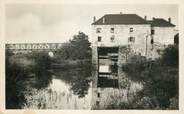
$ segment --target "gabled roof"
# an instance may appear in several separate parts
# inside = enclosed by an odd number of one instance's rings
[[[150,20],[147,22],[151,24],[151,26],[156,27],[175,27],[175,25],[169,22],[164,19],[160,18],[155,18],[152,20]]]
[[[139,16],[135,14],[107,14],[105,15],[93,23],[91,24],[96,25],[109,25],[116,24],[114,25],[125,24],[149,24],[148,22]]]

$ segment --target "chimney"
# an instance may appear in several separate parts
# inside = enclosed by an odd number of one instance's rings
[[[171,22],[171,18],[169,16],[168,21],[170,24]]]
[[[94,15],[93,20],[94,23],[96,21],[96,17]]]
[[[105,21],[105,17],[102,18],[102,22],[104,25]]]
[[[144,19],[147,20],[147,16],[145,16]]]

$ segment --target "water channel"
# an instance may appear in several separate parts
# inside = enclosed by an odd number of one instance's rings
[[[69,68],[63,69],[50,69],[52,72],[44,76],[52,79],[50,80],[46,87],[41,87],[42,84],[47,82],[47,79],[43,79],[35,82],[36,84],[40,84],[41,89],[35,89],[34,87],[30,89],[30,92],[26,92],[26,105],[22,108],[29,109],[91,109],[91,103],[92,91],[91,86],[92,88],[91,76],[91,72],[89,66],[85,66],[76,67],[68,69]]]

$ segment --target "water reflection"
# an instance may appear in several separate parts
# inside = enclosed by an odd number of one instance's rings
[[[58,108],[61,109],[59,108],[66,109],[90,109],[91,107],[91,101],[90,103],[92,95],[91,88],[88,89],[88,94],[84,96],[86,97],[81,98],[77,97],[79,96],[75,94],[74,93],[70,88],[71,88],[70,85],[59,79],[55,79],[55,77],[52,81],[52,82],[49,87],[50,87],[53,92],[55,92],[57,98],[58,95],[57,103],[58,101],[62,101],[59,103],[58,104]],[[91,83],[90,84],[91,86]]]
[[[83,67],[75,67],[77,68],[72,68],[67,70],[59,69],[52,69],[52,73],[45,74],[45,78],[38,80],[38,78],[35,79],[35,81],[34,85],[39,85],[35,87],[42,87],[40,88],[35,88],[34,86],[25,94],[27,102],[27,104],[22,108],[41,109],[90,109],[91,107],[91,99],[92,95],[91,84],[91,78],[90,80],[91,74],[90,69],[87,69]],[[49,79],[45,79],[47,78],[51,78],[51,80]],[[42,86],[43,82],[45,84]]]
[[[72,90],[74,94],[81,98],[82,97],[86,97],[84,96],[88,94],[88,90],[90,86],[91,78],[91,68],[90,64],[80,65],[80,64],[75,67],[66,69],[62,69],[56,70],[54,72],[55,77],[53,78],[60,79],[69,85],[70,85],[70,90]]]
[[[52,79],[52,81],[49,86],[53,91],[64,92],[62,91],[67,91],[68,93],[69,89],[69,85],[61,80],[59,79]]]

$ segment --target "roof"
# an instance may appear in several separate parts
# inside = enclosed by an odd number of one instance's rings
[[[96,25],[105,25],[120,24],[149,24],[148,22],[141,17],[135,14],[107,14],[105,15],[93,23],[91,24]]]
[[[156,27],[175,27],[175,25],[169,22],[164,19],[160,18],[155,18],[152,20],[150,20],[147,22],[151,24],[151,26]]]

